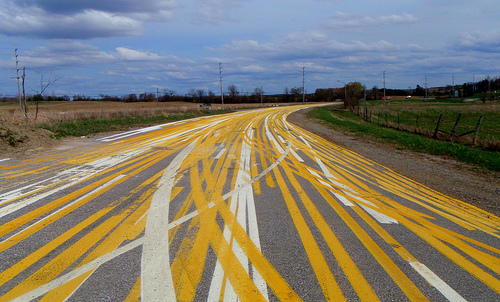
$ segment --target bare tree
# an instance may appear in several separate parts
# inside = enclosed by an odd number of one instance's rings
[[[255,89],[254,87],[254,92],[252,93],[254,97],[255,97],[257,102],[259,102],[263,103],[263,97],[264,91],[262,87],[256,87]]]
[[[239,95],[238,89],[236,85],[232,84],[233,85],[228,86],[229,95],[230,95],[234,104],[236,97],[237,96]]]
[[[40,92],[36,94],[40,97],[33,98],[33,99],[35,103],[35,114],[34,121],[36,121],[38,116],[40,103],[44,100],[44,94],[47,89],[50,86],[56,82],[60,79],[60,77],[54,76],[51,74],[48,81],[44,83],[43,78],[43,74],[41,75],[40,82]]]
[[[290,92],[288,87],[286,87],[284,88],[285,102],[288,102]]]
[[[206,93],[205,90],[201,89],[197,89],[196,91],[196,95],[200,103],[203,103],[203,99],[206,97]]]

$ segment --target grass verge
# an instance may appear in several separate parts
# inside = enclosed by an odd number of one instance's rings
[[[373,138],[383,140],[384,142],[393,144],[396,148],[409,150],[436,155],[445,155],[460,161],[477,165],[495,171],[500,171],[500,152],[492,152],[475,149],[467,146],[449,142],[438,141],[419,135],[411,133],[383,127],[365,122],[364,120],[351,112],[341,111],[333,111],[333,107],[320,107],[311,111],[309,114],[314,117],[324,121],[337,128],[341,128],[357,135],[367,135]]]
[[[214,115],[232,112],[227,110],[208,110],[206,111],[192,111],[181,114],[174,114],[166,116],[162,115],[145,117],[127,117],[108,120],[91,120],[71,121],[52,123],[47,123],[36,125],[39,127],[51,131],[57,139],[67,136],[83,136],[102,132],[127,130],[131,127],[138,127],[177,121],[187,119],[203,116]]]

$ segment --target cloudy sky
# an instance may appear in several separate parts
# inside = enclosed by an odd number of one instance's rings
[[[235,0],[0,0],[0,95],[15,95],[17,91],[14,51],[17,47],[20,67],[26,66],[26,83],[28,94],[40,91],[40,82],[59,79],[47,89],[49,94],[72,96],[78,94],[97,96],[101,94],[122,96],[128,94],[171,90],[183,95],[191,89],[206,89],[220,95],[218,63],[222,63],[223,87],[234,84],[243,92],[250,92],[261,85],[266,93],[282,93],[285,88],[302,87],[302,71],[304,67],[306,92],[314,92],[315,88],[342,87],[341,82],[360,81],[368,87],[383,87],[383,71],[386,71],[386,87],[404,89],[424,84],[426,76],[429,87],[451,84],[453,78],[457,84],[492,76],[500,76],[500,6],[497,0],[405,0],[362,1],[358,0],[278,0],[270,1]]]

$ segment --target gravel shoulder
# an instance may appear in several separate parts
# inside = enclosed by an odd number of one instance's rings
[[[412,179],[435,190],[478,207],[500,217],[500,173],[493,172],[447,158],[403,150],[399,150],[395,148],[366,137],[359,137],[338,131],[321,121],[307,116],[307,112],[312,109],[308,109],[293,113],[288,117],[288,121],[302,128],[334,143],[357,153],[386,167],[402,175]]]

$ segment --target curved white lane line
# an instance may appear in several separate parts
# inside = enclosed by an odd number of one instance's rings
[[[150,208],[146,224],[142,256],[141,271],[141,301],[176,301],[176,297],[170,267],[168,234],[169,216],[169,206],[172,190],[175,184],[175,176],[182,163],[196,145],[198,138],[179,153],[168,166],[159,182],[158,187],[153,197]]]

